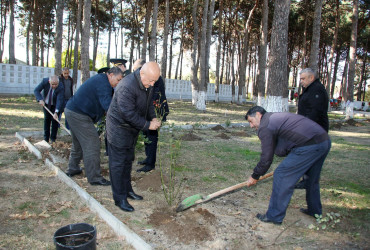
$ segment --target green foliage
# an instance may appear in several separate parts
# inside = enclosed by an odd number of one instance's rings
[[[225,123],[226,127],[230,127],[231,123],[230,119],[227,119]]]
[[[160,167],[161,180],[162,190],[164,194],[167,203],[171,206],[175,200],[178,196],[181,189],[182,184],[184,180],[183,179],[179,180],[176,178],[177,168],[177,160],[179,156],[181,147],[181,140],[174,140],[171,138],[167,144],[169,155],[169,162],[166,168],[162,162],[162,157],[160,153],[161,151],[161,143],[158,144],[159,165]]]
[[[311,224],[307,227],[310,229],[321,230],[319,229],[324,230],[328,228],[334,228],[340,221],[340,217],[342,216],[338,213],[330,212],[329,214],[328,212],[324,218],[322,215],[315,214],[317,225]]]

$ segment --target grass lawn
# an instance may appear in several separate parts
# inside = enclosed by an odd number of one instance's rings
[[[241,105],[226,103],[208,103],[206,112],[196,110],[189,101],[169,101],[170,113],[167,118],[170,129],[161,131],[161,149],[158,158],[164,166],[170,166],[173,154],[167,144],[172,140],[177,140],[181,143],[176,154],[176,160],[173,165],[177,178],[184,180],[180,196],[176,198],[176,202],[199,192],[208,194],[246,180],[259,160],[260,150],[260,143],[254,130],[247,128],[235,128],[229,127],[224,130],[216,131],[209,129],[199,129],[200,125],[211,124],[222,124],[245,123],[244,115],[252,104]],[[297,246],[304,248],[311,248],[312,241],[317,243],[316,248],[332,249],[337,248],[367,248],[370,243],[368,236],[370,232],[370,159],[370,123],[364,120],[353,125],[345,124],[331,129],[329,133],[332,140],[332,148],[323,167],[321,178],[321,189],[322,201],[326,218],[326,213],[337,213],[340,221],[334,222],[323,222],[319,225],[312,221],[315,226],[320,226],[319,230],[309,228],[307,224],[293,224],[301,213],[295,213],[295,209],[306,206],[303,190],[295,192],[291,201],[286,219],[290,225],[291,232],[287,235],[280,247],[284,249],[292,249]],[[43,114],[40,107],[33,96],[0,96],[0,136],[8,138],[18,131],[41,131],[43,126]],[[268,200],[271,193],[271,181],[257,186],[247,196],[252,198],[245,205],[253,212],[264,212],[268,205]],[[130,227],[139,230],[148,223],[139,217],[133,219],[124,214],[121,220],[126,220]],[[26,151],[18,151],[17,156],[1,161],[0,168],[16,160],[29,160]],[[37,201],[28,201],[15,206],[14,209],[20,212],[36,206]],[[244,241],[240,238],[235,238],[226,245],[234,249],[238,249],[238,243],[243,247]],[[144,157],[143,146],[143,141],[139,141],[136,155],[139,160]],[[220,199],[206,204],[205,207],[210,210],[221,203]],[[191,131],[177,128],[178,125],[194,125]],[[328,114],[331,120],[343,119],[344,115]],[[275,157],[271,170],[275,169],[282,158]],[[5,197],[7,192],[6,187],[1,187],[0,197]],[[197,136],[202,140],[185,140],[189,135]],[[104,193],[98,193],[93,196],[104,201]],[[263,235],[264,239],[270,242],[274,242],[274,238]],[[0,247],[7,246],[2,239],[0,229]],[[102,167],[108,169],[106,157]],[[59,216],[69,216],[67,210]],[[329,227],[322,230],[324,224]],[[239,230],[232,233],[240,234]],[[154,195],[148,192],[147,196]]]

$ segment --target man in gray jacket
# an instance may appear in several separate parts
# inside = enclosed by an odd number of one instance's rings
[[[127,198],[142,201],[143,197],[134,193],[131,183],[131,177],[132,163],[135,157],[134,152],[138,136],[140,131],[155,130],[159,128],[161,123],[156,117],[152,101],[152,87],[158,79],[160,75],[160,69],[157,63],[153,62],[148,62],[141,68],[125,77],[118,85],[115,90],[113,98],[106,117],[106,127],[108,144],[109,158],[110,179],[112,183],[113,198],[116,205],[124,211],[132,212],[135,209],[128,203]]]
[[[275,154],[282,157],[287,156],[279,165],[274,173],[273,188],[268,210],[265,214],[257,214],[257,218],[262,221],[277,224],[281,224],[286,214],[287,208],[294,190],[294,186],[298,179],[306,173],[309,177],[307,181],[306,195],[307,209],[301,208],[301,212],[311,216],[322,214],[322,207],[320,197],[320,191],[319,180],[322,167],[331,146],[331,141],[326,131],[317,123],[307,118],[300,115],[289,113],[269,113],[261,107],[255,106],[248,111],[245,118],[250,123],[250,127],[257,129],[257,133],[260,140],[262,150],[260,160],[247,181],[248,186],[256,184],[259,178],[267,172],[271,165]]]

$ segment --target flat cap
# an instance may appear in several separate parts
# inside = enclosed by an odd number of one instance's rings
[[[110,59],[110,62],[114,64],[114,66],[124,65],[124,67],[127,61],[128,60],[123,59]]]

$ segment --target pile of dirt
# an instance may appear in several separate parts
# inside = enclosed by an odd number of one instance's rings
[[[70,153],[71,143],[69,142],[61,141],[57,141],[52,144],[52,152],[55,153],[64,158],[69,159]]]
[[[245,131],[235,131],[231,132],[232,137],[233,136],[240,137],[249,137],[253,136],[249,134]]]
[[[194,132],[190,132],[186,134],[185,133],[182,137],[181,135],[181,140],[184,141],[198,141],[202,140],[202,138],[194,134],[192,133]]]
[[[139,189],[148,191],[157,192],[161,191],[161,179],[160,170],[156,169],[148,173],[143,173],[139,175],[141,176],[136,176],[132,177],[132,180]],[[166,179],[164,176],[165,181],[166,183]]]
[[[217,135],[214,137],[219,137],[219,138],[227,140],[231,138],[230,137],[224,133],[222,133]]]
[[[222,131],[226,130],[223,126],[219,125],[216,126],[211,128],[211,129],[215,131],[219,131],[222,130]]]
[[[216,220],[216,216],[211,213],[206,209],[200,208],[196,210],[192,209],[186,211],[181,214],[177,214],[173,211],[172,211],[167,207],[157,209],[148,217],[149,223],[164,231],[164,233],[174,240],[178,240],[186,244],[188,244],[193,241],[202,241],[213,240],[211,234],[210,229]]]

